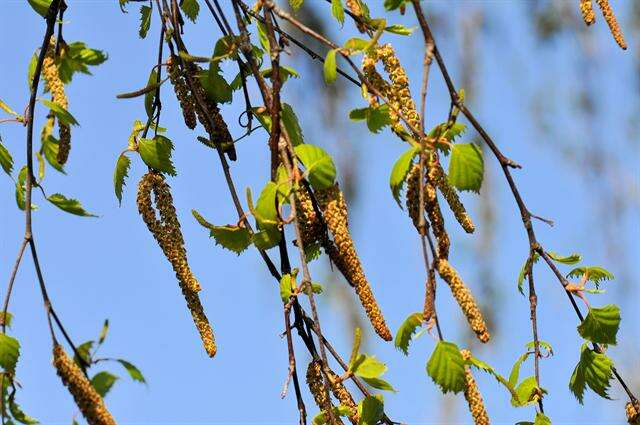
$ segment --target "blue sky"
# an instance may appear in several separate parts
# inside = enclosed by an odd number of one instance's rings
[[[294,423],[297,419],[293,391],[284,401],[278,397],[288,369],[279,292],[254,249],[238,256],[217,246],[189,214],[193,207],[218,225],[237,221],[216,156],[194,140],[196,136],[185,128],[173,94],[165,88],[162,121],[174,143],[178,176],[170,179],[193,270],[203,285],[201,296],[220,349],[215,359],[206,358],[171,269],[135,210],[135,186],[146,167],[134,156],[121,208],[113,194],[112,175],[117,155],[125,148],[133,120],[145,118],[142,100],[116,100],[115,94],[143,87],[156,55],[158,21],[155,17],[148,39],[139,40],[137,7],[122,15],[115,1],[70,1],[64,35],[68,42],[81,40],[108,53],[110,58],[90,76],[76,75],[67,90],[70,110],[82,125],[73,132],[73,146],[66,177],[49,168],[44,183],[46,191],[76,197],[100,218],[80,218],[65,214],[35,195],[34,231],[49,292],[58,313],[76,342],[96,337],[105,318],[112,324],[102,355],[126,358],[141,368],[149,385],[133,383],[116,364],[108,368],[122,378],[105,400],[120,423],[152,424],[187,423]],[[636,188],[638,184],[637,136],[629,135],[626,125],[637,109],[633,41],[625,54],[610,39],[601,19],[593,30],[595,79],[601,109],[594,136],[562,106],[582,81],[573,59],[580,53],[578,36],[568,33],[541,48],[535,40],[523,6],[516,2],[488,2],[484,6],[492,26],[479,36],[479,89],[472,109],[506,154],[525,167],[514,176],[533,212],[556,221],[553,229],[536,222],[539,239],[550,251],[583,253],[586,264],[609,266],[607,253],[595,233],[597,201],[589,184],[553,146],[569,143],[578,150],[594,137],[619,159]],[[359,190],[352,214],[352,231],[367,274],[390,327],[395,331],[407,315],[422,308],[424,272],[418,240],[407,216],[396,207],[388,188],[389,169],[405,147],[387,131],[374,137],[361,123],[348,122],[348,110],[363,105],[356,88],[346,87],[332,126],[327,129],[320,94],[323,82],[304,78],[288,81],[283,96],[298,112],[306,140],[337,156],[346,142],[356,151]],[[556,355],[541,362],[541,382],[549,392],[544,408],[555,423],[622,423],[624,397],[617,382],[612,382],[612,402],[587,393],[584,406],[580,406],[566,387],[580,347],[576,318],[557,282],[542,266],[537,268],[540,337],[552,344]],[[527,301],[517,293],[515,281],[528,247],[515,205],[493,157],[484,161],[491,170],[498,225],[492,261],[500,300],[485,300],[500,325],[494,341],[474,353],[505,374],[531,338]],[[76,408],[51,367],[51,343],[30,257],[26,257],[19,273],[10,309],[15,316],[12,332],[22,343],[17,378],[22,386],[18,399],[25,411],[47,424],[69,423]],[[424,372],[434,341],[426,335],[413,343],[408,357],[371,336],[366,348],[390,366],[385,378],[400,392],[385,397],[389,417],[408,423],[470,423],[462,397],[443,397]],[[27,101],[26,67],[35,48],[40,45],[45,23],[23,2],[5,1],[0,18],[0,39],[4,41],[0,98],[20,112]],[[23,214],[15,207],[13,183],[6,177],[0,180],[0,272],[6,282],[23,234]],[[231,166],[238,188],[258,191],[269,177],[266,133],[258,131],[238,145],[239,161]],[[335,299],[358,301],[351,293],[330,288],[319,300],[323,331],[348,358],[352,329],[348,314]],[[610,348],[610,355],[638,393],[638,335],[632,302],[621,301],[623,318],[619,346]],[[511,408],[508,394],[489,375],[476,374],[494,424],[533,419],[533,408]],[[480,288],[473,238],[450,226],[453,240],[452,261],[472,288]],[[220,35],[203,7],[198,26],[186,25],[186,38],[193,54],[208,55]],[[463,318],[444,285],[440,286],[438,306],[447,340],[465,341]],[[422,43],[418,34],[406,40],[390,34],[412,79],[414,94],[419,92]],[[430,85],[428,123],[438,123],[445,118],[449,101],[441,78],[434,68]],[[617,236],[628,258],[638,258],[638,211],[622,218],[624,233]],[[542,134],[531,114],[530,99],[539,93],[561,132]],[[25,129],[13,123],[0,126],[3,140],[21,167]],[[460,81],[458,38],[436,36],[455,81]],[[235,137],[243,133],[235,123],[244,103],[238,93],[233,104],[221,107]],[[345,283],[329,277],[326,259],[312,263],[313,279],[336,287]],[[591,300],[596,306],[621,300],[618,281],[605,294]],[[299,54],[285,61],[304,73],[310,72],[310,60]],[[454,2],[451,24],[477,2]],[[354,34],[331,23],[334,39],[341,43]],[[327,20],[330,14],[322,1],[307,1]],[[303,346],[295,345],[301,370],[309,359]],[[36,109],[36,135],[44,121],[44,109]],[[393,19],[414,26],[412,13]],[[472,212],[477,202],[473,195],[463,195]],[[626,276],[632,285],[639,274],[632,269]],[[317,411],[309,399],[306,404],[311,415]],[[435,2],[435,9],[443,11],[443,2]]]

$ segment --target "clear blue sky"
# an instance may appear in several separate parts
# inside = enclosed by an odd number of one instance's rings
[[[277,288],[254,249],[239,256],[217,247],[190,215],[192,207],[217,224],[234,223],[236,218],[216,156],[197,142],[184,125],[172,93],[165,91],[162,121],[174,143],[178,177],[169,179],[187,243],[190,262],[203,287],[201,295],[220,348],[214,360],[205,356],[170,267],[135,210],[135,186],[145,167],[135,156],[121,208],[113,194],[112,175],[118,153],[125,148],[133,120],[145,117],[141,100],[116,100],[115,94],[143,87],[156,55],[158,21],[155,16],[149,38],[139,40],[137,6],[124,16],[114,1],[70,1],[64,31],[67,42],[81,40],[108,53],[110,58],[89,77],[77,74],[68,90],[71,111],[82,125],[73,131],[73,146],[66,177],[49,168],[43,185],[48,193],[60,192],[80,199],[87,209],[101,216],[95,219],[70,216],[45,203],[35,191],[34,230],[47,285],[56,310],[77,343],[97,336],[104,318],[111,320],[111,330],[101,354],[125,358],[141,367],[149,386],[134,384],[116,364],[109,369],[122,378],[105,400],[119,423],[141,424],[206,423],[295,423],[297,419],[293,390],[284,401],[278,397],[287,372],[286,340],[278,336],[283,329],[281,303]],[[580,251],[588,264],[608,266],[608,258],[593,229],[598,202],[583,178],[553,146],[569,140],[578,151],[587,140],[584,127],[560,107],[580,84],[581,74],[574,72],[579,38],[571,32],[540,49],[520,2],[488,2],[484,7],[493,24],[478,44],[480,63],[474,111],[507,155],[525,167],[514,174],[530,209],[557,222],[554,229],[535,223],[544,246],[559,252]],[[319,145],[337,155],[339,141],[356,146],[361,186],[351,220],[357,247],[378,299],[394,332],[407,315],[422,308],[424,271],[414,228],[393,201],[388,188],[389,171],[404,147],[388,131],[373,137],[361,123],[348,123],[347,110],[362,104],[357,89],[348,88],[347,105],[340,104],[336,117],[341,133],[323,127],[319,80],[304,78],[288,82],[283,97],[298,111],[307,142]],[[542,266],[537,268],[540,337],[554,345],[555,357],[541,361],[541,383],[549,392],[544,408],[555,423],[623,423],[624,398],[618,383],[612,382],[612,402],[588,392],[581,407],[567,389],[580,346],[575,315],[555,280]],[[22,344],[17,378],[22,386],[18,399],[25,411],[46,424],[69,423],[76,409],[51,366],[51,343],[31,261],[27,254],[19,273],[10,309],[15,316],[12,332]],[[493,188],[498,210],[495,250],[492,254],[500,297],[493,309],[500,327],[495,341],[475,352],[505,374],[531,337],[527,301],[517,293],[515,280],[528,248],[517,210],[493,158],[485,159],[494,176]],[[602,103],[597,140],[618,158],[632,180],[616,182],[617,186],[639,185],[637,136],[630,136],[626,127],[638,108],[634,58],[638,51],[629,31],[629,51],[621,53],[600,21],[592,32],[598,101]],[[381,341],[370,339],[367,348],[390,366],[385,376],[399,392],[385,396],[388,416],[407,423],[440,423],[443,408],[456,408],[449,397],[444,398],[426,375],[425,364],[434,344],[428,335],[413,343],[408,357]],[[41,42],[45,22],[24,2],[10,0],[0,7],[0,39],[2,43],[0,98],[20,112],[28,100],[26,68],[33,51]],[[7,281],[23,231],[23,214],[15,207],[13,183],[0,175],[0,282]],[[265,133],[259,131],[238,146],[239,161],[231,169],[239,188],[251,187],[256,194],[269,175]],[[623,318],[619,346],[609,350],[635,391],[639,391],[638,330],[632,326],[639,318],[632,302],[621,302]],[[512,409],[508,394],[489,375],[476,374],[494,424],[533,420],[533,407]],[[347,358],[352,331],[347,313],[320,296],[320,311],[324,332]],[[472,238],[455,230],[452,260],[471,287],[479,288]],[[203,6],[198,26],[186,25],[186,38],[193,54],[208,55],[219,34]],[[401,60],[412,76],[413,91],[418,94],[422,43],[418,34],[408,39],[384,35],[398,45]],[[464,340],[462,317],[444,285],[440,287],[438,305],[446,337],[457,342]],[[562,131],[544,139],[531,116],[530,98],[538,94]],[[442,122],[449,104],[442,80],[434,69],[429,100],[430,123]],[[19,168],[23,163],[24,127],[4,123],[0,131]],[[637,211],[623,218],[626,232],[618,235],[629,259],[639,256]],[[436,35],[456,81],[460,81],[458,39]],[[235,136],[242,134],[235,120],[244,105],[238,94],[233,105],[222,108]],[[345,285],[327,278],[327,261],[323,259],[312,264],[314,279],[332,285]],[[454,424],[471,421],[459,394],[456,413],[445,416]],[[607,293],[591,300],[598,305],[622,299],[615,281]],[[309,71],[309,60],[300,55],[286,61],[305,73]],[[335,39],[341,43],[353,35],[331,23]],[[472,2],[454,2],[456,16],[477,5]],[[302,371],[309,359],[303,346],[295,345]],[[322,1],[307,0],[324,18],[330,16]],[[36,109],[36,133],[41,128],[45,111]],[[412,13],[392,18],[414,26]],[[627,277],[632,284],[640,276],[633,269]],[[310,417],[318,410],[307,400]],[[473,212],[475,199],[464,195]],[[358,300],[347,291],[340,296]]]

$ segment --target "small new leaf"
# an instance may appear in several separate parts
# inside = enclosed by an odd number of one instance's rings
[[[131,161],[123,152],[119,157],[117,161],[116,167],[114,173],[114,188],[115,194],[119,202],[119,205],[121,205],[123,188],[125,184],[125,180],[128,176],[128,169],[129,171]]]
[[[21,408],[15,401],[15,393],[11,393],[8,398],[9,404],[9,410],[13,419],[22,424],[29,425],[34,425],[39,423],[39,421],[23,412]],[[9,420],[7,423],[11,423]]]
[[[377,378],[386,372],[387,366],[383,363],[378,360],[375,356],[371,356],[364,354],[360,354],[353,363],[352,372],[356,375],[363,378]]]
[[[512,397],[511,404],[516,407],[521,407],[536,402],[538,398],[539,391],[537,385],[536,380],[534,376],[529,376],[522,381],[515,389],[518,398]]]
[[[372,396],[368,396],[358,403],[357,407],[359,419],[359,425],[375,425],[379,423],[384,413],[384,407],[383,400],[381,395],[376,395]]]
[[[407,317],[399,329],[394,340],[394,344],[396,348],[401,350],[405,355],[408,355],[408,347],[413,335],[422,324],[422,313],[416,312]]]
[[[279,287],[281,299],[285,304],[289,302],[291,296],[296,286],[295,282],[295,278],[292,277],[291,274],[283,274],[281,278]]]
[[[3,333],[0,333],[0,366],[5,370],[3,371],[11,373],[15,372],[15,368],[19,357],[20,351],[20,345],[17,339],[14,338]]]
[[[336,80],[337,76],[337,68],[336,57],[337,49],[332,49],[327,52],[325,59],[323,68],[324,74],[324,79],[327,84],[331,84]]]
[[[117,360],[126,370],[129,374],[130,378],[134,380],[142,383],[146,383],[146,381],[143,375],[137,367],[131,363],[123,359],[117,359]]]
[[[173,147],[171,140],[161,135],[157,135],[152,139],[147,139],[141,138],[138,142],[138,151],[146,165],[154,169],[168,174],[174,176],[177,174],[171,159],[171,155]]]
[[[45,99],[38,99],[42,104],[51,110],[58,120],[62,123],[68,125],[79,125],[76,119],[65,109],[61,106],[49,100]]]
[[[394,198],[400,207],[401,209],[402,207],[400,200],[400,194],[403,187],[414,157],[419,151],[419,147],[411,147],[400,156],[393,166],[390,177],[390,187]]]
[[[0,165],[7,175],[11,175],[13,168],[13,159],[10,153],[4,145],[0,141]]]
[[[229,225],[225,226],[214,226],[211,230],[211,236],[215,239],[216,243],[227,249],[239,254],[245,250],[251,244],[251,235],[246,227],[242,227],[234,225]]]
[[[521,268],[519,274],[517,284],[518,282],[518,290],[523,296],[524,294],[523,287],[523,283],[529,268],[539,260],[539,254],[535,253],[534,252],[533,259],[529,256]]]
[[[349,416],[353,415],[352,409],[343,405],[332,408],[332,412],[335,417],[345,416]],[[323,410],[313,417],[312,422],[313,425],[323,425],[329,423],[329,417]]]
[[[464,390],[465,386],[465,377],[464,360],[456,344],[444,341],[439,341],[436,346],[427,364],[427,373],[437,385],[439,385],[444,394],[449,391],[456,393]]]
[[[28,0],[28,2],[33,9],[40,15],[43,17],[46,17],[49,8],[52,1],[53,0]]]
[[[143,39],[145,38],[147,34],[150,27],[152,7],[146,5],[142,5],[140,9],[140,20],[139,37]]]
[[[612,372],[613,362],[604,354],[596,352],[588,347],[586,343],[582,345],[580,359],[574,370],[570,380],[569,387],[578,400],[580,404],[583,404],[584,398],[584,392],[587,386],[602,397],[608,399],[610,398],[607,392],[610,386],[610,381],[612,377]]]
[[[588,313],[585,319],[577,328],[580,335],[587,340],[596,343],[615,345],[617,342],[617,334],[621,320],[619,307],[612,304],[599,308],[590,308]]]
[[[341,0],[331,0],[331,10],[332,14],[338,22],[342,25],[344,24],[345,16],[344,8]]]
[[[180,7],[185,14],[191,21],[195,23],[199,12],[200,7],[197,0],[182,0]]]
[[[610,280],[614,279],[614,275],[605,269],[601,267],[595,266],[582,266],[572,269],[567,275],[568,278],[582,278],[586,274],[589,281],[595,283],[596,287],[599,287],[599,284],[606,280]]]
[[[91,384],[100,396],[104,397],[112,387],[115,383],[118,377],[106,371],[103,371],[96,374],[91,380]]]
[[[314,189],[319,190],[327,188],[334,184],[336,176],[336,167],[330,155],[320,147],[308,144],[300,144],[294,148],[296,155],[304,165],[309,178],[310,183]]]
[[[144,96],[144,106],[148,117],[151,117],[153,114],[153,106],[156,93],[156,90],[148,89]],[[150,73],[146,87],[149,88],[157,85],[157,72],[154,68]]]
[[[367,378],[363,377],[362,379],[370,386],[377,389],[387,391],[393,392],[397,392],[392,386],[391,384],[384,380],[380,378]]]
[[[301,128],[297,117],[292,107],[288,103],[283,103],[281,113],[281,119],[284,125],[288,135],[294,147],[304,143],[303,133]]]
[[[552,423],[549,417],[542,413],[538,412],[537,412],[534,423],[534,425],[552,425]]]
[[[76,199],[71,198],[67,198],[63,195],[59,193],[54,194],[49,196],[47,200],[62,210],[71,214],[86,217],[96,217],[98,216],[88,212],[82,207],[81,202]]]
[[[482,152],[478,146],[473,143],[467,144],[453,144],[452,149],[448,172],[448,176],[449,182],[459,190],[466,190],[478,192],[482,184],[483,179],[484,167]]]
[[[575,264],[581,261],[581,255],[576,253],[571,254],[567,256],[563,256],[558,254],[554,252],[548,251],[547,254],[550,258],[556,262],[557,262],[570,265]]]

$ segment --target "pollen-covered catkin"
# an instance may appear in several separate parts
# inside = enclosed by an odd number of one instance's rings
[[[593,7],[592,0],[580,0],[580,8],[583,19],[586,25],[592,25],[595,21],[595,13]]]
[[[423,310],[423,319],[426,323],[434,316],[435,312],[435,298],[436,286],[435,271],[433,268],[429,268],[426,284],[425,295],[425,300]]]
[[[416,229],[420,232],[419,224],[420,214],[420,201],[419,197],[420,189],[420,165],[415,163],[407,175],[406,180],[407,184],[406,197],[406,205],[408,214],[412,221]]]
[[[177,58],[172,55],[169,58],[167,62],[168,66],[168,75],[181,108],[186,126],[190,129],[194,129],[196,126],[196,112],[195,101],[189,90],[180,70]]]
[[[323,411],[325,411],[327,405],[332,406],[331,400],[327,398],[327,392],[325,391],[324,382],[322,371],[322,366],[320,362],[312,359],[308,366],[306,374],[306,380],[310,391],[318,407]],[[335,422],[340,425],[344,425],[341,419],[335,415],[333,415]]]
[[[332,260],[341,269],[347,280],[353,284],[364,308],[377,334],[385,340],[389,341],[393,338],[387,326],[364,273],[348,228],[348,213],[343,194],[337,184],[328,188],[314,192],[323,213],[328,228],[331,232],[336,247],[336,251],[325,249]]]
[[[356,25],[358,29],[361,33],[366,33],[366,26],[359,20],[363,20],[363,14],[362,7],[359,0],[346,0],[346,7],[354,16],[358,18],[358,21],[356,21]]]
[[[484,403],[476,382],[472,374],[469,366],[465,366],[465,379],[466,383],[464,393],[466,399],[475,425],[489,425],[490,421],[484,405]],[[471,351],[462,349],[461,354],[465,361],[471,359]]]
[[[180,286],[206,351],[211,358],[216,354],[216,347],[212,329],[203,309],[197,294],[201,287],[198,281],[193,274],[188,264],[186,251],[169,186],[162,175],[150,172],[143,176],[138,186],[137,203],[139,212],[148,228],[156,240],[175,271]],[[155,199],[155,204],[159,212],[160,220],[156,215],[151,196],[153,192]]]
[[[437,161],[433,160],[429,162],[429,171],[428,171],[430,180],[434,182],[443,195],[458,222],[467,233],[473,233],[475,230],[475,226],[468,214],[464,206],[460,200],[456,190],[449,182],[440,164]]]
[[[596,0],[597,4],[598,4],[614,38],[617,43],[623,50],[627,50],[627,45],[617,20],[608,0]]]
[[[640,425],[640,403],[636,400],[632,402],[631,401],[626,403],[625,409],[628,423],[634,425]]]
[[[61,345],[55,343],[53,350],[53,363],[58,375],[73,397],[76,404],[84,417],[90,425],[115,425],[116,423],[114,419],[108,411],[102,398],[93,387],[90,382],[77,365],[67,354]]]
[[[404,132],[404,128],[396,111],[400,110],[401,105],[394,91],[391,86],[378,72],[375,66],[378,59],[374,52],[368,52],[364,55],[362,65],[364,74],[369,84],[386,98],[390,107],[388,111],[391,130],[398,135]],[[376,96],[370,96],[369,100],[370,106],[378,107],[378,101]]]
[[[446,259],[440,258],[437,262],[437,269],[440,276],[449,286],[453,295],[467,319],[468,322],[480,341],[484,343],[488,342],[490,338],[490,334],[487,327],[484,319],[470,290],[464,283],[456,271],[449,263]]]
[[[433,173],[429,172],[427,174],[427,182],[425,188],[425,205],[431,226],[438,245],[438,257],[447,259],[449,255],[450,240],[444,226],[444,219],[438,202],[436,186],[434,179]]]
[[[347,416],[349,420],[353,425],[358,425],[359,420],[359,416],[357,413],[357,405],[349,392],[344,385],[340,380],[338,375],[332,371],[328,369],[328,375],[330,382],[331,390],[335,398],[339,401],[341,405],[350,408],[353,414]]]
[[[305,249],[309,246],[319,242],[325,238],[326,233],[323,228],[322,224],[314,208],[312,200],[306,187],[300,186],[295,193],[296,215],[300,226],[302,243]]]
[[[65,93],[64,85],[60,77],[57,65],[55,63],[55,39],[51,37],[42,66],[42,74],[47,88],[52,94],[52,102],[66,110],[68,109],[68,99]],[[71,133],[69,125],[58,121],[59,131],[59,147],[57,156],[57,160],[62,166],[66,163],[68,158],[71,146]]]

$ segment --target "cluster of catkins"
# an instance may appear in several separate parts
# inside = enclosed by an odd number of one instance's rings
[[[179,221],[178,221],[169,186],[162,175],[150,171],[142,177],[138,185],[137,202],[139,212],[145,223],[174,269],[178,281],[206,351],[211,358],[216,354],[216,344],[211,326],[206,316],[198,295],[201,287],[191,270],[187,261],[187,255]],[[159,218],[157,217],[152,198],[153,193],[155,204],[159,213]]]
[[[617,20],[608,0],[596,0],[597,3],[601,10],[605,20],[608,25],[612,35],[617,44],[623,49],[627,50],[627,45]],[[593,7],[592,0],[580,0],[580,8],[584,22],[588,25],[591,25],[595,23],[595,14]]]
[[[207,94],[201,82],[202,69],[197,64],[185,61],[176,56],[170,56],[167,62],[169,78],[173,86],[181,108],[186,126],[190,129],[196,128],[196,117],[207,133],[213,143],[219,145],[231,160],[236,160],[236,153],[232,137],[216,103]],[[198,105],[198,101],[204,102],[204,109]],[[180,68],[180,61],[184,65]]]
[[[327,399],[327,394],[324,387],[322,364],[319,360],[312,360],[308,366],[306,374],[306,380],[310,391],[318,407],[324,411],[327,405],[333,406],[330,399]],[[340,380],[339,376],[331,370],[327,368],[326,372],[329,382],[329,388],[334,397],[338,400],[340,405],[344,406],[350,409],[351,413],[347,416],[350,422],[354,425],[359,424],[359,416],[357,412],[357,405],[349,392]],[[333,415],[336,423],[343,424],[340,418]]]
[[[469,407],[475,425],[489,425],[490,421],[484,405],[484,403],[476,382],[472,374],[469,366],[465,366],[465,384],[464,395]],[[466,362],[471,359],[471,352],[464,349],[460,351],[463,358]]]
[[[53,350],[53,364],[64,385],[68,388],[83,416],[90,425],[115,425],[116,423],[114,419],[108,411],[102,398],[96,391],[82,371],[78,366],[67,354],[61,345],[55,343]]]
[[[66,110],[68,109],[68,99],[65,93],[64,86],[59,74],[58,67],[55,62],[55,51],[56,41],[52,36],[42,64],[42,74],[47,88],[50,92],[52,96],[52,102],[57,105]],[[60,165],[64,165],[67,161],[71,146],[71,133],[69,125],[61,122],[58,123],[59,131],[59,140],[57,157],[57,161]],[[43,134],[50,135],[54,124],[54,117],[50,114],[43,130]]]
[[[374,296],[365,274],[348,227],[348,212],[343,194],[338,185],[335,184],[327,188],[313,191],[319,210],[315,209],[312,199],[306,187],[302,186],[296,191],[296,209],[301,229],[302,247],[307,247],[320,244],[333,263],[355,290],[376,333],[385,340],[390,341],[392,336]],[[333,239],[330,239],[327,230],[331,233]],[[324,220],[325,226],[320,216],[320,211]]]

